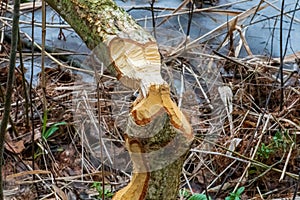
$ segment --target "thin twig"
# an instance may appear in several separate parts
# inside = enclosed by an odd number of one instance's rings
[[[11,47],[10,58],[8,75],[7,80],[6,91],[4,107],[4,112],[0,126],[0,180],[0,200],[4,199],[3,188],[3,179],[2,172],[4,161],[3,153],[4,151],[4,143],[7,126],[9,119],[11,107],[11,101],[13,89],[14,74],[16,63],[16,58],[18,41],[19,21],[20,4],[20,0],[15,0],[14,3],[13,21],[12,28]]]

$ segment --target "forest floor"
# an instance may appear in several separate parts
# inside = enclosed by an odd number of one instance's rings
[[[187,48],[184,54],[174,54],[178,49],[187,47],[185,37],[177,37],[175,43],[159,43],[162,60],[162,75],[172,87],[172,98],[179,104],[189,120],[194,130],[195,140],[188,155],[183,169],[178,199],[188,199],[194,194],[200,193],[209,195],[212,199],[239,199],[291,199],[299,196],[300,150],[300,78],[298,53],[292,54],[284,58],[284,67],[282,71],[283,83],[280,77],[280,59],[262,55],[252,55],[242,58],[231,56],[238,50],[234,44],[225,46],[228,54],[212,51],[211,46],[197,43],[191,48]],[[129,182],[131,169],[122,134],[125,128],[129,109],[136,96],[136,92],[123,87],[104,70],[104,76],[95,80],[92,68],[91,75],[67,68],[71,63],[56,64],[45,68],[45,74],[39,74],[39,79],[44,75],[46,79],[46,87],[44,91],[40,80],[35,87],[29,88],[31,79],[25,78],[26,69],[22,68],[21,54],[23,60],[32,59],[32,55],[27,53],[29,49],[24,48],[18,58],[19,64],[15,71],[15,81],[11,117],[6,136],[4,157],[5,199],[102,199],[111,199],[112,195]],[[3,114],[3,101],[5,94],[10,46],[8,40],[1,43],[0,94],[0,119]],[[92,65],[93,53],[84,62]],[[34,58],[40,57],[40,52],[35,52]]]

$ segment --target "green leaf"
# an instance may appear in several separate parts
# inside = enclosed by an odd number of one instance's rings
[[[100,182],[94,182],[91,187],[96,189],[96,190],[98,193],[98,198],[96,199],[102,199],[102,195],[104,194],[105,198],[110,198],[114,195],[113,194],[110,190],[106,189],[105,188],[103,192],[102,183]]]
[[[185,197],[186,198],[190,196],[190,193],[185,189],[180,189],[179,191],[179,195]]]
[[[43,114],[43,123],[42,130],[42,134],[43,136],[46,132],[47,121],[48,119],[47,115],[48,111],[46,110]]]
[[[55,126],[66,125],[67,123],[63,121],[64,122],[59,122],[52,125],[53,126]]]
[[[55,127],[51,127],[43,134],[43,138],[46,140],[52,135],[59,129],[58,127],[54,126]]]
[[[209,199],[207,199],[206,195],[204,194],[195,194],[193,195],[187,200],[211,200],[210,196]]]
[[[42,136],[44,140],[45,139],[46,140],[56,132],[59,128],[59,126],[68,124],[65,122],[59,122],[57,123],[56,123],[52,125],[51,126],[47,131],[43,132]]]
[[[244,192],[245,188],[246,187],[240,187],[237,191],[236,193],[238,197],[239,196]]]

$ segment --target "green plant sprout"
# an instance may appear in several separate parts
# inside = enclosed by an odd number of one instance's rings
[[[47,141],[47,139],[55,133],[59,128],[59,126],[68,124],[65,122],[58,122],[51,125],[50,128],[47,129],[47,122],[48,120],[47,111],[46,111],[43,116],[42,134],[42,138],[46,141]]]
[[[42,135],[42,139],[46,142],[47,142],[48,138],[54,134],[59,128],[59,126],[68,124],[65,122],[59,122],[57,123],[56,123],[50,126],[50,128],[46,129],[43,128],[42,134],[40,135]],[[42,144],[40,143],[38,143],[39,148],[38,149],[36,153],[34,154],[34,158],[36,158],[43,154],[43,149],[44,149]]]
[[[275,136],[273,136],[273,141],[276,148],[284,148],[285,150],[287,142],[285,138],[286,137],[282,137],[286,134],[288,133],[285,130],[283,134],[279,131],[278,130],[275,134]]]
[[[94,182],[92,186],[91,187],[96,189],[97,193],[98,191],[98,195],[97,197],[98,199],[102,199],[103,194],[106,200],[106,198],[110,198],[114,195],[113,194],[110,190],[106,189],[105,188],[103,192],[102,183],[100,182]]]
[[[286,137],[287,131],[281,132],[278,130],[272,138],[271,142],[267,145],[264,143],[262,143],[258,149],[257,153],[258,155],[259,156],[265,159],[268,159],[271,155],[276,153],[276,151],[283,149],[285,152],[286,150],[286,148],[289,141],[288,142]]]
[[[258,155],[263,158],[268,159],[269,157],[274,151],[272,148],[266,145],[264,144],[266,143],[262,143],[257,152]]]
[[[184,199],[191,200],[211,200],[211,197],[210,197],[206,198],[208,197],[204,194],[194,193],[196,194],[191,195],[191,192],[189,190],[185,189],[180,189],[179,191],[179,195],[182,199],[183,196]]]
[[[47,140],[47,139],[53,135],[59,128],[59,126],[68,124],[65,122],[57,122],[59,123],[55,123],[50,126],[51,127],[46,130],[47,129],[43,129],[42,136],[42,137],[46,142]]]
[[[47,110],[46,112],[43,116],[42,132],[41,135],[43,141],[47,142],[47,141],[59,128],[59,126],[65,125],[68,123],[64,122],[59,122],[52,124],[48,129],[47,126],[47,119],[48,121],[47,114]],[[39,148],[35,154],[34,155],[35,159],[36,158],[43,154],[43,149],[44,149],[42,144],[40,143],[38,143]]]
[[[190,192],[186,189],[180,189],[179,192],[179,196],[182,197],[186,198],[190,196]]]
[[[244,192],[245,188],[246,187],[241,187],[239,188],[238,188],[236,192],[233,193],[233,192],[229,194],[230,195],[226,197],[225,200],[240,200],[241,198],[241,194]]]
[[[211,200],[211,197],[206,198],[208,197],[204,194],[195,194],[191,196],[188,200]]]

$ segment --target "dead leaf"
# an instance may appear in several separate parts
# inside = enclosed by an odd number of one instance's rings
[[[67,196],[66,195],[62,189],[54,185],[52,185],[53,188],[57,195],[63,200],[68,200]]]
[[[6,141],[5,146],[4,144],[5,148],[5,149],[9,151],[17,154],[22,152],[25,149],[24,142],[21,140],[16,142],[10,141]]]

